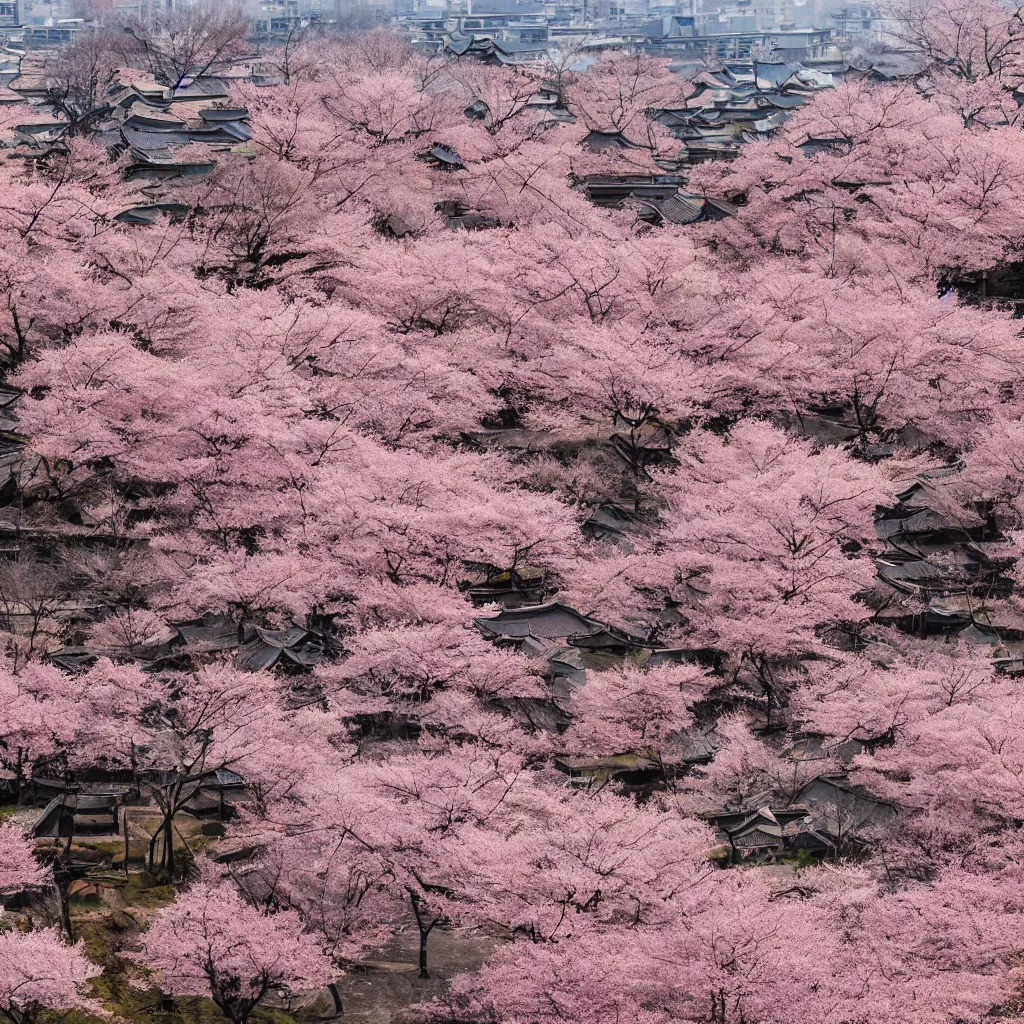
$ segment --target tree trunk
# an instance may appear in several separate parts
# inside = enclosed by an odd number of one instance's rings
[[[419,932],[419,966],[418,978],[424,980],[430,980],[430,975],[427,968],[427,945],[429,936],[439,917],[427,924],[421,911],[421,903],[419,894],[413,890],[409,889],[410,898]]]
[[[0,1019],[9,1021],[13,1024],[25,1024],[28,1018],[22,1013],[18,1012],[17,1008],[13,1006],[7,1007],[0,1006]]]
[[[343,1015],[343,1005],[337,983],[331,981],[327,986],[329,992],[332,998],[335,1014],[337,1016]]]
[[[237,1005],[232,1001],[213,1000],[227,1019],[234,1024],[247,1024],[252,1010],[247,1010],[243,1007]]]
[[[69,943],[74,943],[74,936],[70,913],[70,900],[66,889],[62,888],[59,894],[61,909],[62,926],[64,930]]]
[[[128,880],[129,874],[129,858],[130,846],[128,816],[128,811],[126,807],[123,812],[124,851],[124,871],[126,880]]]
[[[425,929],[421,926],[419,930],[419,970],[418,977],[425,980],[430,978],[427,966],[427,946],[429,934],[429,929]]]
[[[164,841],[163,862],[169,878],[173,879],[175,871],[175,858],[173,842],[174,818],[174,814],[170,814],[165,818],[164,829]]]
[[[53,865],[53,879],[59,902],[62,929],[68,942],[73,944],[74,938],[70,912],[70,898],[68,890],[72,879],[71,875],[58,856]]]
[[[24,766],[23,749],[19,746],[15,774],[15,793],[16,807],[20,808],[22,806],[24,791]]]

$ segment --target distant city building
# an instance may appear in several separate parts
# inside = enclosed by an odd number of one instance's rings
[[[242,12],[250,24],[254,35],[264,35],[285,33],[303,21],[300,9],[300,0],[243,0]]]
[[[844,5],[829,13],[828,18],[835,27],[837,35],[845,40],[877,43],[885,45],[899,45],[900,41],[896,33],[896,24],[884,17],[877,7],[869,4],[852,3]]]
[[[665,56],[685,56],[707,60],[740,59],[772,53],[784,59],[825,59],[832,53],[834,34],[833,29],[757,29],[741,20],[697,23],[693,17],[677,15],[646,23],[635,33],[629,33],[629,39],[653,53]]]

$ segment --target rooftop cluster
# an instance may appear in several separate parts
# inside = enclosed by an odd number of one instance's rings
[[[429,1021],[953,1024],[1019,1015],[1024,839],[1021,336],[1024,144],[1017,96],[1024,70],[1013,12],[976,1],[908,6],[902,25],[922,56],[888,75],[751,60],[679,74],[645,52],[612,52],[584,71],[421,55],[392,33],[310,39],[225,78],[236,52],[178,63],[162,35],[101,54],[104,73],[83,90],[77,48],[55,55],[32,105],[6,104],[0,216],[0,621],[1,872],[0,1013],[22,1023],[52,1008],[139,1018],[313,1021],[384,992],[374,1014]]]

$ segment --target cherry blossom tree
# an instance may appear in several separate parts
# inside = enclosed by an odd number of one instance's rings
[[[117,44],[110,32],[98,31],[81,37],[69,46],[58,49],[49,59],[46,69],[46,103],[69,122],[71,132],[77,133],[88,130],[103,117],[105,93],[114,81],[118,68]]]
[[[175,90],[187,79],[225,68],[240,54],[248,27],[237,7],[202,3],[179,9],[170,10],[147,23],[128,24],[124,27],[125,39],[123,49],[128,60],[140,63],[158,80]]]
[[[279,990],[292,991],[317,988],[332,980],[335,971],[312,937],[303,932],[299,917],[289,910],[267,915],[250,906],[229,889],[214,889],[199,883],[158,914],[143,936],[140,961],[156,973],[162,986],[173,995],[204,996],[212,999],[231,1024],[245,1024],[269,995]]]
[[[5,823],[0,829],[0,892],[11,892],[24,887],[41,884],[45,876],[41,867],[34,857],[31,846],[20,829],[13,825]]]
[[[621,670],[589,674],[586,685],[577,691],[571,703],[576,718],[564,738],[566,745],[581,752],[601,751],[609,754],[631,752],[651,757],[667,766],[672,760],[673,741],[692,725],[691,706],[705,696],[712,683],[699,667],[686,665],[645,669],[628,665]]]
[[[100,973],[100,969],[88,959],[81,947],[66,945],[55,930],[40,930],[27,933],[5,930],[0,932],[0,950],[3,956],[0,971],[0,1015],[13,1024],[30,1024],[40,1019],[42,1011],[79,1009],[90,1011],[100,1009],[99,1004],[85,995],[86,982]]]
[[[897,0],[886,5],[886,13],[896,21],[898,33],[906,42],[968,81],[991,77],[1012,87],[1020,79],[1022,54],[1021,47],[1024,32],[1020,12],[998,4],[985,2],[968,4],[954,0]]]

